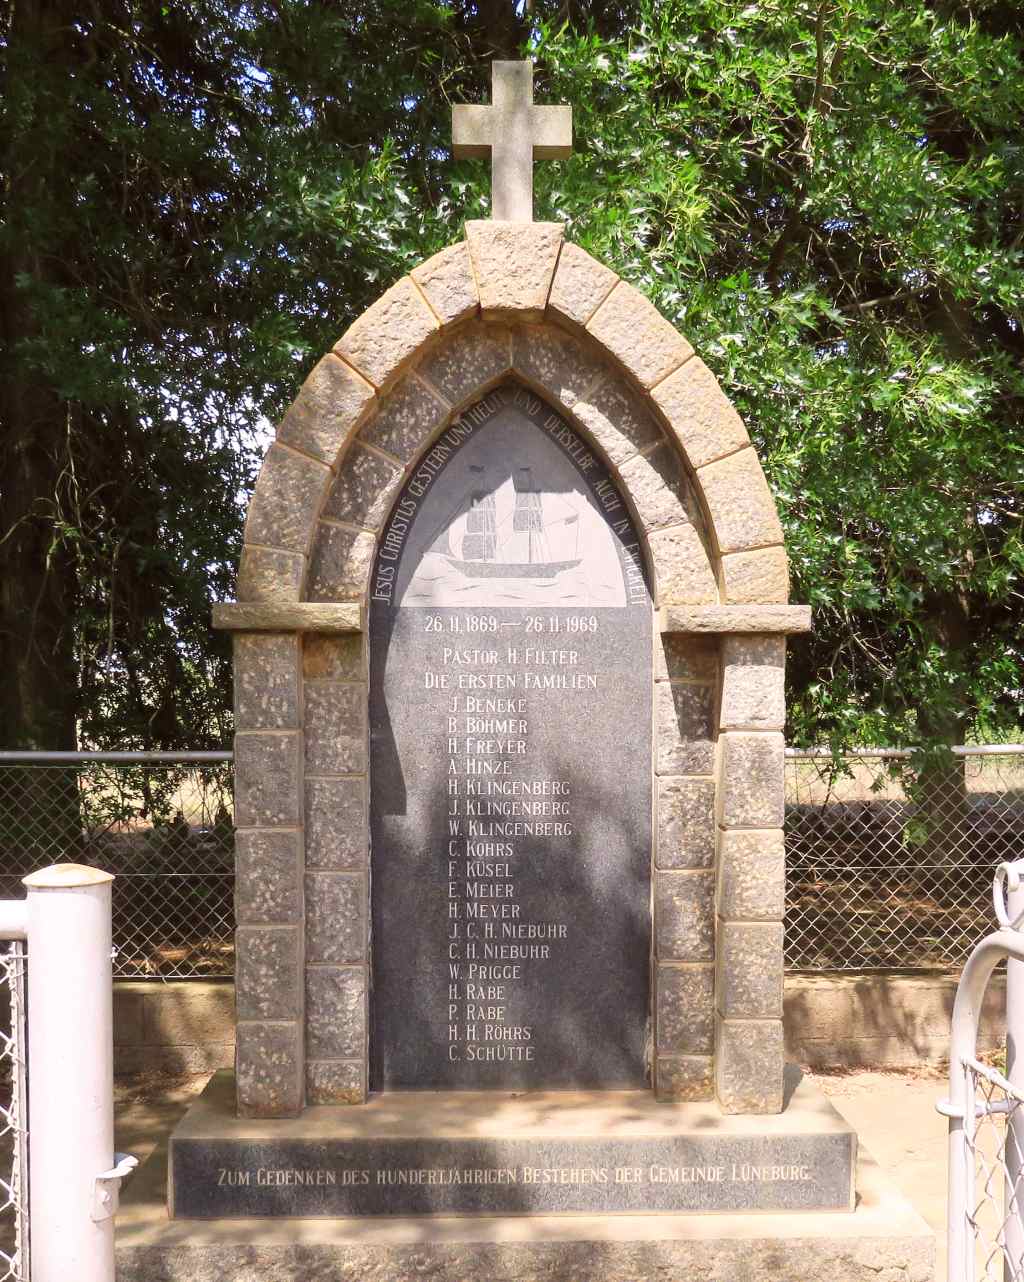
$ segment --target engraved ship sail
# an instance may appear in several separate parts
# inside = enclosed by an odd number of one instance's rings
[[[580,565],[581,558],[557,560],[550,557],[541,490],[534,484],[530,467],[521,467],[514,476],[515,504],[510,535],[503,543],[500,539],[495,497],[492,492],[474,488],[449,517],[430,543],[428,551],[439,554],[464,576],[471,578],[549,578]],[[457,553],[452,543],[452,535],[458,521],[464,516],[465,522]],[[577,545],[578,541],[578,516],[574,513],[558,522],[562,524],[577,524]],[[484,468],[472,467],[471,472],[482,473]]]

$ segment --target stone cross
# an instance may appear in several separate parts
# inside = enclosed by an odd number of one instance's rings
[[[453,153],[458,158],[485,158],[490,152],[492,163],[492,218],[500,221],[533,222],[533,160],[565,158],[572,153],[572,108],[568,106],[539,106],[533,104],[533,64],[528,61],[496,61],[492,62],[492,106],[459,105],[453,106]]]

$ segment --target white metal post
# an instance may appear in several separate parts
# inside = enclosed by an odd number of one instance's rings
[[[1024,1147],[1024,1119],[1019,1108],[1010,1108],[1005,1141],[1005,1215],[1004,1282],[1018,1282],[1024,1269],[1024,1187],[1021,1183]],[[1024,1093],[1024,961],[1009,956],[1007,965],[1006,1013],[1007,1017],[1006,1074],[1012,1086]],[[1020,861],[1002,866],[1005,877],[1005,914],[1009,924],[1018,928],[1024,917],[1024,886],[1021,875],[1024,865]]]
[[[30,1227],[32,1282],[114,1282],[113,1214],[97,1213],[97,1197],[106,1186],[96,1182],[114,1166],[111,921],[111,875],[91,867],[63,863],[32,874],[24,879],[27,889],[30,1179]]]

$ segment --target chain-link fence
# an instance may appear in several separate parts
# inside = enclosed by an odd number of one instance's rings
[[[26,1126],[25,983],[25,948],[23,942],[0,942],[0,1282],[28,1282],[28,1200]]]
[[[1020,1253],[1021,1242],[1022,1194],[1021,1181],[1022,1155],[1019,1149],[1020,1117],[1024,1099],[1001,1072],[974,1059],[966,1059],[961,1066],[968,1079],[968,1097],[973,1103],[964,1120],[964,1143],[967,1150],[971,1182],[967,1202],[967,1218],[973,1244],[963,1261],[951,1261],[950,1282],[1024,1282],[1024,1261]],[[958,1277],[957,1264],[963,1264],[967,1278]]]
[[[0,898],[22,898],[21,877],[34,870],[65,859],[100,866],[116,875],[113,890],[114,973],[117,978],[175,978],[232,975],[234,870],[231,807],[231,753],[154,754],[0,754]]]
[[[990,926],[989,886],[996,864],[1024,856],[1024,748],[959,748],[952,764],[919,771],[909,753],[873,750],[834,761],[827,753],[788,752],[786,769],[787,965],[791,970],[944,968],[961,966],[976,938]],[[233,971],[233,863],[231,829],[231,754],[0,754],[0,897],[20,897],[22,875],[63,858],[98,864],[114,874],[115,975],[120,978],[230,976]]]
[[[908,752],[874,751],[849,755],[837,764],[827,753],[789,751],[786,772],[786,835],[787,869],[786,958],[789,969],[949,968],[963,965],[975,941],[991,927],[991,880],[998,863],[1024,857],[1024,748],[980,747],[957,749],[953,758],[919,767]]]

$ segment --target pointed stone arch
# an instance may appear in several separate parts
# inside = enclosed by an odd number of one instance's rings
[[[366,651],[360,632],[375,551],[395,496],[441,433],[471,404],[504,380],[518,380],[552,403],[608,464],[642,531],[662,626],[655,662],[656,851],[652,852],[655,945],[652,1076],[660,1097],[676,1099],[718,1098],[726,1112],[773,1112],[782,1104],[782,743],[784,633],[807,626],[802,613],[788,606],[788,570],[779,517],[755,452],[739,417],[691,346],[639,292],[563,237],[561,224],[468,223],[466,238],[413,269],[352,325],[307,378],[267,454],[249,509],[236,604],[220,608],[218,622],[236,630],[236,825],[238,829],[238,1074],[240,1111],[259,1116],[294,1114],[306,1102],[357,1102],[365,1097],[368,966]],[[328,848],[326,827],[345,836]],[[738,972],[760,977],[736,984]]]

